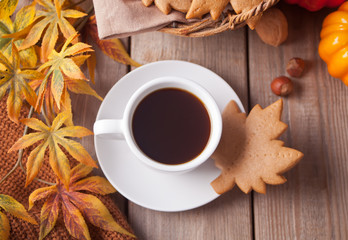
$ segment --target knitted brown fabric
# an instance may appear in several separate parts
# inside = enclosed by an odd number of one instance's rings
[[[22,136],[24,129],[22,124],[18,125],[10,121],[7,116],[6,103],[6,96],[0,102],[0,178],[4,177],[16,163],[17,159],[17,152],[8,153],[8,149]],[[0,186],[0,193],[10,195],[25,206],[26,210],[28,207],[28,198],[31,192],[38,188],[48,186],[34,180],[28,187],[24,188],[26,177],[22,169],[19,166]],[[10,239],[17,240],[24,240],[38,239],[39,233],[39,225],[33,225],[22,220],[14,217],[5,212],[9,219],[11,227]],[[133,232],[126,219],[112,200],[108,196],[104,196],[96,195],[106,206],[117,222],[128,231]],[[106,231],[92,225],[86,220],[92,240],[107,239],[131,239],[133,238],[114,232]],[[56,225],[49,235],[44,239],[73,239],[66,230],[62,216],[62,212],[60,210]],[[41,169],[38,177],[50,182],[55,182],[55,178],[51,169],[48,165],[48,159],[46,159]],[[40,220],[40,211],[44,200],[35,203],[35,206],[29,211],[30,215],[34,217],[39,224]],[[28,109],[24,109],[21,113],[22,118],[28,116]],[[28,155],[28,151],[25,151],[23,158],[24,167]]]

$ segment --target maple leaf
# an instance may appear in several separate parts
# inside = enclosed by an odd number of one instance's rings
[[[142,65],[132,59],[127,52],[122,43],[119,39],[115,38],[114,39],[100,40],[98,36],[98,32],[97,28],[95,15],[94,15],[90,17],[85,29],[87,33],[93,40],[98,46],[102,51],[103,53],[112,59],[123,64],[130,65],[137,67],[141,66]]]
[[[102,99],[94,90],[90,88],[86,81],[87,79],[80,69],[78,65],[75,63],[74,58],[76,55],[80,55],[84,53],[93,51],[90,45],[80,42],[77,43],[69,47],[67,46],[79,35],[73,35],[67,39],[60,52],[58,54],[54,49],[48,57],[48,61],[39,67],[38,71],[43,71],[48,69],[44,79],[42,81],[39,88],[38,99],[35,107],[37,111],[40,111],[47,86],[50,86],[50,92],[52,93],[53,99],[59,110],[60,109],[61,101],[62,94],[65,87],[74,92],[81,93],[89,94],[94,96],[101,100]]]
[[[74,237],[80,239],[90,239],[88,228],[84,219],[86,219],[91,223],[96,226],[109,231],[115,231],[132,237],[136,237],[123,228],[115,221],[110,213],[103,203],[96,197],[89,194],[78,192],[82,190],[92,192],[92,193],[104,195],[116,192],[116,191],[108,181],[104,177],[94,176],[85,178],[92,170],[92,168],[83,164],[79,164],[71,170],[71,175],[69,185],[69,190],[62,184],[58,181],[56,185],[35,190],[29,197],[29,209],[31,209],[36,201],[47,198],[41,210],[40,222],[40,233],[39,240],[43,239],[54,228],[59,212],[59,205],[61,204],[65,225],[69,233]]]
[[[76,34],[76,30],[74,28],[69,22],[66,18],[80,18],[88,15],[77,10],[71,9],[62,9],[65,0],[36,0],[37,3],[42,6],[43,10],[37,10],[35,19],[35,23],[32,27],[27,36],[24,40],[19,49],[25,49],[37,43],[43,34],[42,45],[41,49],[43,58],[46,59],[54,48],[58,38],[58,26],[64,37],[67,39],[71,36]],[[45,33],[43,33],[45,29]]]
[[[81,144],[66,137],[76,137],[80,138],[94,134],[89,130],[80,126],[75,126],[61,127],[71,115],[67,112],[64,112],[57,115],[57,116],[53,121],[51,126],[48,126],[41,121],[35,118],[25,119],[21,120],[21,122],[32,129],[38,131],[26,135],[21,138],[10,148],[9,152],[26,148],[40,141],[40,144],[31,151],[26,164],[27,169],[26,186],[37,176],[38,172],[42,165],[46,149],[49,148],[49,162],[54,172],[63,183],[67,186],[69,185],[70,171],[70,167],[68,158],[63,152],[61,148],[62,147],[74,158],[78,161],[92,167],[98,168],[95,162]]]
[[[229,0],[193,0],[190,8],[186,16],[187,19],[194,18],[200,18],[205,14],[210,12],[211,16],[213,20],[217,20],[220,16],[222,12],[229,2]]]
[[[2,208],[3,209],[7,212],[16,217],[37,225],[37,223],[28,213],[25,209],[23,205],[10,196],[2,194],[0,194],[0,209]],[[10,232],[10,226],[9,221],[6,215],[0,211],[0,239],[5,240],[9,238]]]
[[[284,143],[279,140],[275,140],[286,130],[287,125],[281,121],[282,103],[281,99],[264,109],[257,105],[252,109],[248,117],[243,113],[241,113],[236,103],[232,100],[225,109],[223,113],[223,124],[224,128],[220,142],[212,157],[215,161],[216,166],[222,170],[221,175],[211,183],[215,191],[220,194],[232,189],[235,184],[245,193],[249,193],[252,189],[260,193],[265,193],[266,189],[265,183],[270,184],[282,184],[287,180],[281,174],[293,167],[303,156],[302,153],[294,149],[283,147]]]
[[[27,81],[29,79],[38,79],[44,77],[40,72],[33,70],[22,70],[20,67],[19,53],[15,45],[12,42],[12,59],[10,62],[0,51],[0,63],[5,67],[6,71],[0,70],[0,99],[4,96],[8,89],[9,94],[7,100],[7,107],[9,118],[13,121],[17,123],[21,108],[24,97],[30,105],[35,106],[36,102],[36,95],[33,89],[29,85]]]
[[[20,9],[16,15],[14,22],[8,17],[1,16],[0,23],[0,51],[8,58],[10,58],[12,51],[12,42],[14,42],[17,48],[23,41],[16,38],[11,35],[26,28],[34,21],[35,15],[35,2]],[[37,62],[37,56],[34,47],[30,47],[26,49],[19,51],[19,56],[23,67],[35,67]]]

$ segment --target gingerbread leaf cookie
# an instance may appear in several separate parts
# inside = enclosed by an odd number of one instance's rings
[[[163,13],[168,14],[171,12],[172,8],[179,11],[186,13],[189,9],[192,2],[192,0],[142,0],[143,4],[148,7],[149,6],[154,2],[155,2],[155,4]]]
[[[220,143],[212,157],[215,161],[216,166],[222,170],[221,175],[212,182],[211,184],[217,193],[221,194],[233,188],[236,183],[243,192],[248,193],[252,190],[262,193],[266,193],[266,184],[272,184],[274,185],[283,183],[287,181],[281,174],[293,167],[304,155],[297,150],[285,147],[283,142],[276,139],[286,130],[287,125],[281,121],[281,116],[283,104],[281,99],[264,109],[257,105],[252,109],[248,117],[243,113],[241,113],[236,103],[232,101],[228,104],[223,113],[223,131]]]
[[[190,8],[186,16],[187,19],[196,18],[200,18],[205,14],[210,12],[211,16],[213,20],[217,20],[229,2],[229,0],[193,0]]]
[[[263,1],[261,0],[230,0],[232,7],[237,14],[248,11],[254,7],[255,7],[261,3]],[[260,19],[261,18],[261,14],[257,16],[255,16],[247,20],[247,22],[248,26],[252,29],[254,29],[257,23]]]

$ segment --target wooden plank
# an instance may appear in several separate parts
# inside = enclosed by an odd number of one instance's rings
[[[95,50],[97,62],[95,73],[95,84],[90,83],[91,87],[102,97],[104,97],[113,85],[123,76],[129,71],[127,66],[114,61],[102,53],[102,51],[93,43],[92,45]],[[79,95],[71,93],[74,124],[82,126],[92,130],[101,101],[94,97],[86,95]],[[95,153],[93,137],[82,138],[82,144],[95,160],[98,160]],[[111,195],[122,212],[126,213],[127,200],[118,193],[116,193]],[[96,169],[94,174],[103,175],[101,169]],[[128,46],[128,38],[122,40],[127,48]],[[86,68],[84,72],[88,77],[88,72]]]
[[[250,202],[250,196],[242,194],[239,190],[235,189],[233,191],[221,197],[209,204],[194,210],[176,213],[166,213],[149,210],[129,202],[129,220],[135,231],[140,239],[183,239],[252,239],[251,215]],[[229,32],[217,36],[197,39],[183,38],[156,32],[139,35],[131,38],[131,54],[134,59],[142,63],[147,63],[155,61],[169,59],[184,60],[196,63],[206,67],[214,71],[226,80],[234,89],[240,97],[245,106],[247,106],[247,95],[246,46],[245,29],[234,32]]]
[[[348,153],[347,149],[348,141],[348,127],[347,112],[348,88],[339,81],[329,77],[325,64],[320,59],[317,52],[321,24],[324,17],[328,12],[324,11],[313,13],[308,12],[298,7],[281,5],[289,21],[289,38],[285,44],[277,48],[271,47],[262,43],[254,32],[249,31],[249,44],[250,94],[251,106],[260,103],[264,107],[279,99],[270,91],[270,83],[275,76],[285,75],[286,62],[293,57],[300,57],[306,60],[308,66],[304,76],[299,79],[294,79],[295,87],[293,94],[285,99],[283,120],[289,124],[289,129],[283,137],[287,145],[300,150],[306,155],[299,165],[285,175],[289,182],[284,185],[268,187],[267,195],[254,194],[254,205],[255,239],[348,239],[348,211],[347,205],[348,189],[346,185],[348,181]]]

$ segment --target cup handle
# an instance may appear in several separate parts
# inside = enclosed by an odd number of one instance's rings
[[[97,120],[94,124],[93,130],[95,135],[97,136],[99,135],[106,136],[110,136],[110,138],[123,139],[124,139],[124,136],[122,126],[122,119],[104,119],[102,120]]]

